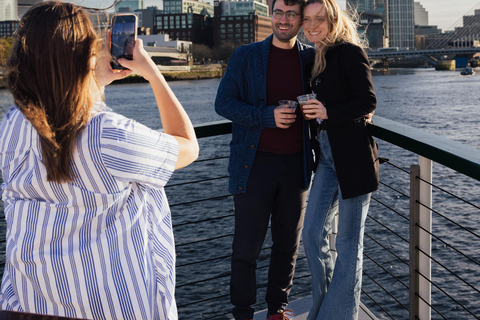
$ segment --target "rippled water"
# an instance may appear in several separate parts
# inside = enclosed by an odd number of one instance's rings
[[[480,149],[480,74],[468,77],[461,77],[458,71],[435,71],[431,69],[409,69],[405,70],[392,70],[388,73],[374,72],[374,83],[378,100],[377,115],[437,134],[473,147]],[[193,260],[207,260],[220,256],[229,256],[231,238],[222,238],[214,242],[202,242],[186,245],[182,244],[222,234],[233,232],[233,219],[229,218],[207,221],[192,225],[183,225],[189,221],[195,221],[210,217],[231,216],[233,207],[231,197],[218,201],[194,203],[187,206],[175,206],[180,201],[189,201],[206,198],[210,195],[227,195],[227,179],[203,182],[195,187],[175,186],[166,189],[170,200],[175,228],[178,260],[177,279],[178,285],[177,294],[179,307],[190,302],[228,293],[228,281],[229,263],[228,258],[218,260],[199,266],[187,266]],[[408,244],[403,240],[408,238],[408,198],[383,186],[374,195],[367,225],[364,289],[374,299],[381,302],[383,307],[396,319],[406,319],[409,315],[401,305],[408,307],[408,290],[401,282],[408,286],[408,267],[378,245],[379,242],[402,259],[408,262]],[[480,268],[435,239],[432,252],[441,264],[473,283],[474,288],[462,284],[437,264],[433,263],[433,279],[454,298],[465,305],[476,314],[480,314]],[[114,110],[156,129],[162,128],[153,94],[148,84],[109,85],[106,90],[106,101]],[[170,82],[170,86],[186,109],[194,124],[224,120],[214,112],[213,106],[220,79]],[[480,234],[480,211],[434,189],[434,208],[454,221],[468,226],[475,234]],[[434,183],[455,193],[480,207],[480,183],[434,163]],[[434,214],[433,230],[435,234],[454,244],[474,259],[480,262],[480,242],[478,238],[461,230],[452,223],[439,218]],[[220,159],[210,162],[201,162],[176,172],[169,184],[173,185],[181,182],[226,175],[226,159]],[[417,156],[379,140],[380,156],[388,159],[407,171],[410,165],[417,163]],[[474,318],[434,288],[432,292],[435,306],[447,319],[470,319]],[[210,311],[229,313],[228,297],[221,302],[214,301],[183,308],[180,319],[193,315],[198,318],[207,319]],[[228,156],[229,136],[202,139],[200,159]],[[409,175],[388,165],[381,165],[381,180],[408,195]],[[308,268],[304,259],[298,261],[296,275],[304,278],[296,280],[292,293],[298,296],[309,289]],[[222,276],[214,287],[205,284],[193,290],[183,284],[218,275]],[[391,319],[363,293],[362,299],[380,319]],[[8,93],[3,89],[0,93],[0,118],[12,102]],[[401,303],[397,302],[370,280],[369,276],[373,277],[391,292]],[[268,265],[268,254],[260,258],[259,266]],[[380,227],[379,223],[386,224],[400,236]],[[382,264],[386,270],[380,269],[370,258]],[[259,272],[259,282],[265,279],[265,272]],[[399,281],[391,279],[388,272],[398,277]],[[385,209],[385,205],[394,209],[397,214]],[[433,319],[443,318],[434,312]],[[3,203],[0,202],[0,210],[3,216]],[[259,295],[259,303],[264,298]]]

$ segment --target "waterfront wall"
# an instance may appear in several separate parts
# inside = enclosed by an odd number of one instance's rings
[[[199,71],[195,70],[178,72],[162,72],[162,73],[167,81],[192,80],[211,79],[218,78],[222,78],[224,71],[223,69],[218,69],[214,70],[210,70],[206,71],[201,70]],[[147,82],[143,77],[136,75],[132,75],[120,80],[114,81],[113,84],[130,83],[140,83]],[[6,88],[5,83],[3,77],[0,77],[0,89]]]
[[[161,72],[167,81],[190,80],[210,79],[217,78],[221,78],[223,75],[223,70],[216,70],[212,71],[196,71],[174,72]],[[141,83],[147,81],[143,77],[136,75],[132,75],[120,80],[115,81],[114,84],[121,83]]]

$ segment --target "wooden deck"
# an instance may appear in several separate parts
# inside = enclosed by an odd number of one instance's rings
[[[308,312],[312,303],[311,297],[307,297],[309,298],[304,298],[290,302],[288,308],[293,310],[294,316],[290,319],[295,320],[306,320],[307,318]],[[358,320],[379,320],[361,303],[360,307],[360,311]],[[265,320],[266,318],[267,310],[262,310],[264,311],[257,312],[254,317],[254,320]]]

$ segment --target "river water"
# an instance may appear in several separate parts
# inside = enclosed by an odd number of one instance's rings
[[[177,301],[180,307],[180,319],[189,318],[206,319],[223,312],[224,316],[216,319],[228,319],[229,305],[227,296],[220,301],[209,300],[212,295],[228,295],[229,258],[204,265],[187,265],[194,260],[209,260],[219,256],[226,256],[230,253],[231,237],[221,238],[215,243],[195,241],[233,232],[232,205],[231,197],[216,201],[206,201],[177,207],[179,202],[203,199],[212,196],[227,195],[227,179],[203,182],[198,186],[175,186],[187,181],[226,176],[229,136],[201,139],[200,159],[219,158],[213,161],[196,163],[175,173],[169,183],[173,186],[166,189],[171,204],[177,247]],[[432,69],[393,69],[387,72],[374,71],[373,79],[378,99],[377,115],[460,142],[480,150],[480,73],[468,77],[460,76],[460,71],[436,71]],[[381,319],[407,319],[408,295],[408,266],[380,247],[379,242],[401,259],[408,261],[408,221],[408,197],[382,186],[374,195],[367,223],[365,243],[365,266],[363,302]],[[436,263],[433,264],[433,281],[478,317],[480,313],[480,268],[439,241],[433,240],[433,254],[441,264],[473,284],[473,288],[464,284]],[[113,109],[154,129],[162,128],[152,91],[148,84],[121,84],[106,87],[106,102]],[[195,124],[224,120],[214,112],[214,100],[220,79],[170,82],[171,87]],[[480,182],[460,175],[434,163],[434,183],[480,207]],[[480,235],[480,211],[434,189],[434,207],[454,221],[468,226],[470,231]],[[476,261],[480,261],[480,240],[449,222],[434,216],[433,233],[452,244]],[[443,316],[433,313],[432,319],[472,319],[476,318],[433,287],[433,305]],[[417,156],[379,140],[379,154],[396,165],[407,170],[410,165],[417,163]],[[381,180],[408,195],[409,175],[385,163],[381,168]],[[299,259],[293,293],[297,297],[304,296],[309,289],[308,269],[305,259]],[[0,119],[12,102],[11,97],[6,90],[0,90]],[[202,283],[194,289],[191,283],[209,277],[218,277],[214,285]],[[398,300],[392,298],[373,283],[371,276]],[[0,234],[0,255],[4,255],[4,230]],[[262,255],[258,266],[268,265],[268,254]],[[390,315],[378,308],[369,297],[380,302]],[[214,217],[214,219],[190,225],[185,223]],[[264,269],[258,273],[259,282],[265,279]],[[193,300],[207,300],[203,303],[189,305]],[[388,225],[391,231],[381,228],[379,223]],[[3,203],[0,202],[0,215],[3,215]],[[386,206],[394,209],[396,213],[386,210]],[[395,275],[399,280],[392,279],[389,273]],[[259,303],[264,297],[259,293]],[[0,228],[5,228],[3,219]],[[377,267],[378,262],[384,269]]]

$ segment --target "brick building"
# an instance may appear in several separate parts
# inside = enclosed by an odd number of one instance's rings
[[[228,43],[238,45],[250,43],[263,40],[272,33],[271,20],[268,16],[268,6],[265,1],[248,0],[244,1],[222,1],[214,0],[214,28],[213,41],[215,47]],[[248,14],[245,10],[231,10],[232,4],[243,5],[248,5],[251,10]],[[232,12],[238,12],[239,14],[232,15]],[[258,5],[258,9],[254,8]]]

